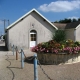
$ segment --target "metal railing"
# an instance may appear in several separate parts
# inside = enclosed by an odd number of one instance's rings
[[[45,71],[42,67],[42,66],[39,61],[37,55],[38,54],[34,54],[34,56],[30,58],[27,58],[22,48],[20,52],[19,53],[17,46],[15,48],[13,44],[12,48],[13,56],[15,53],[13,52],[16,52],[16,60],[18,60],[18,53],[22,54],[21,55],[21,69],[25,68],[24,67],[24,58],[26,58],[28,60],[33,60],[34,61],[33,65],[34,63],[34,80],[38,80],[38,64],[43,73],[49,80],[54,80],[50,78],[50,77]]]

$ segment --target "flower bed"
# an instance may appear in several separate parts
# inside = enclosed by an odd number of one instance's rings
[[[38,44],[38,45],[32,48],[32,51],[37,53],[38,55],[38,59],[39,57],[40,62],[47,64],[56,64],[54,63],[58,64],[63,63],[68,63],[79,62],[80,61],[79,57],[80,49],[80,43],[76,41],[76,42],[71,41],[73,40],[62,41],[64,42],[59,42],[59,43],[53,40],[50,40],[50,41]]]

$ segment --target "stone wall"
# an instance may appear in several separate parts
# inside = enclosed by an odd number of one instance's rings
[[[60,54],[53,54],[49,53],[45,54],[40,53],[42,54],[38,53],[37,56],[38,54],[38,58],[40,62],[40,63],[45,64],[67,64],[65,63],[69,64],[73,63],[80,62],[80,53],[74,54],[64,54],[66,53]]]

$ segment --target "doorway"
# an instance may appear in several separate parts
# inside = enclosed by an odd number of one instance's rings
[[[36,42],[37,32],[35,30],[31,30],[30,33],[30,47],[32,47],[36,46]]]

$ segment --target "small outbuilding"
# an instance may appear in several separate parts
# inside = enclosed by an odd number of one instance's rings
[[[53,25],[55,25],[58,29],[65,30],[66,34],[66,40],[69,39],[70,39],[74,41],[80,41],[80,21],[76,21],[78,22],[65,23],[67,24],[61,23],[53,23]]]
[[[18,47],[19,49],[23,48],[24,49],[30,49],[32,47],[36,46],[38,43],[45,42],[52,39],[52,36],[58,28],[55,26],[47,19],[35,9],[33,9],[27,13],[13,23],[6,28],[6,45],[9,51],[10,49],[11,51],[11,48],[13,45]]]

